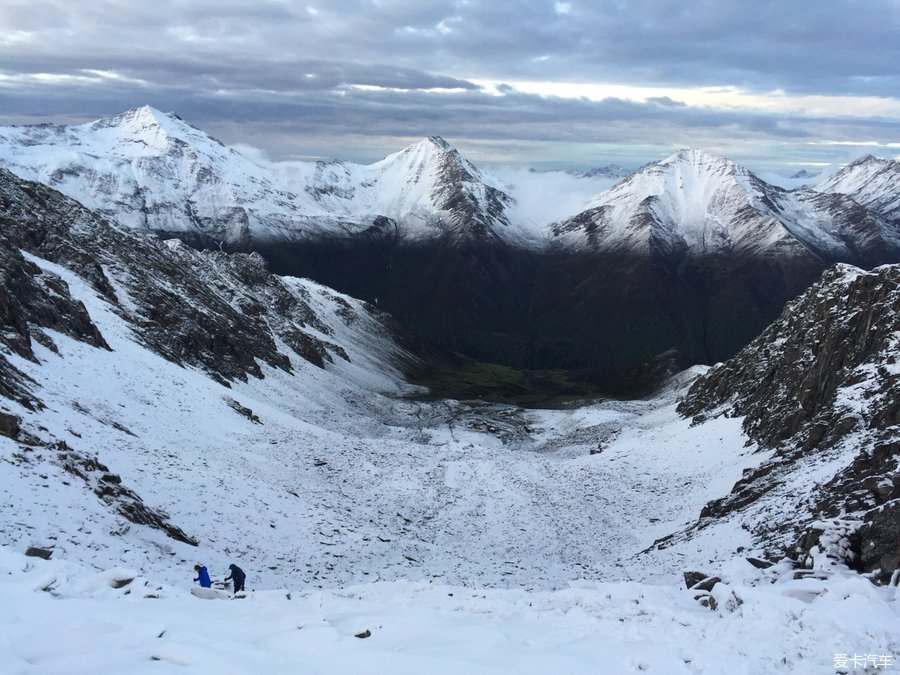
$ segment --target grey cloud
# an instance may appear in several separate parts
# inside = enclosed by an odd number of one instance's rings
[[[339,94],[325,90],[302,91],[290,96],[263,93],[254,98],[209,95],[200,91],[189,96],[178,86],[149,90],[139,85],[125,84],[60,88],[52,98],[39,86],[23,92],[9,102],[7,113],[21,117],[38,110],[51,115],[68,113],[73,99],[93,100],[91,118],[114,113],[143,101],[165,110],[173,110],[204,130],[232,124],[255,129],[260,139],[269,134],[294,134],[298,146],[319,135],[362,134],[402,137],[438,134],[461,139],[563,142],[666,142],[667,138],[695,134],[733,138],[796,139],[812,136],[810,119],[661,105],[657,102],[640,103],[612,98],[601,101],[563,99],[513,92],[498,97],[474,90],[445,95],[426,91],[347,90]],[[233,136],[222,139],[236,143],[243,139]]]
[[[0,5],[0,74],[13,79],[0,80],[0,120],[90,119],[148,102],[160,108],[176,110],[202,128],[222,130],[230,142],[247,141],[288,152],[304,144],[349,135],[384,139],[437,133],[474,142],[597,143],[745,143],[794,144],[805,138],[844,138],[864,134],[897,141],[897,123],[892,120],[841,120],[812,115],[776,116],[762,112],[698,109],[661,96],[642,103],[610,99],[598,102],[537,97],[500,84],[497,97],[479,91],[473,80],[545,80],[663,86],[740,86],[757,91],[780,89],[796,93],[900,96],[900,4],[895,0],[794,0],[691,0],[569,0],[570,12],[557,13],[552,0],[378,0],[309,0],[304,5],[276,0],[156,0],[97,0],[88,4],[59,0],[7,0]],[[37,73],[76,76],[85,81],[17,80],[16,75]],[[114,72],[125,80],[98,78],[91,71]],[[354,84],[407,91],[363,91]],[[452,95],[434,93],[438,88],[463,90]]]
[[[651,97],[647,99],[647,103],[652,103],[661,106],[679,108],[683,108],[687,106],[683,101],[678,101],[666,96],[662,97]]]
[[[383,64],[393,69],[435,73],[455,79],[605,81],[633,84],[693,86],[737,85],[764,91],[780,88],[793,92],[897,95],[900,90],[900,5],[894,0],[832,0],[828,2],[765,0],[749,3],[739,0],[607,0],[599,2],[572,0],[570,13],[558,14],[549,0],[478,2],[387,0],[376,3],[363,0],[310,1],[308,6],[274,1],[163,0],[150,4],[133,0],[102,0],[90,3],[8,0],[0,9],[0,33],[18,31],[32,37],[4,49],[5,69],[43,63],[45,73],[72,67],[117,69],[128,63],[131,74],[177,79],[182,73],[177,63],[158,73],[138,67],[141,62],[181,61],[189,70],[203,65],[218,84],[228,87],[232,73],[239,81],[251,64],[265,80],[265,69],[291,69],[311,60],[360,65]]]

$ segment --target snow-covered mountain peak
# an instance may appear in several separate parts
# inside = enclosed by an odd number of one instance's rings
[[[867,155],[849,164],[815,186],[815,190],[826,193],[837,193],[847,195],[860,204],[889,223],[894,224],[894,231],[900,226],[900,161],[878,158],[871,155]]]
[[[865,264],[884,262],[883,250],[894,250],[896,237],[855,201],[842,195],[827,196],[808,190],[790,191],[768,184],[739,164],[717,155],[694,148],[680,150],[656,164],[644,168],[596,197],[584,212],[552,227],[555,238],[566,246],[578,248],[612,249],[679,259],[683,256],[746,254],[756,256],[816,257]]]
[[[165,113],[148,105],[130,109],[108,118],[102,118],[91,124],[94,129],[100,128],[115,127],[127,130],[138,130],[150,127],[161,127],[167,120],[174,119],[181,120],[172,113]]]
[[[756,256],[808,257],[866,265],[883,264],[900,246],[900,234],[892,223],[900,223],[900,163],[868,157],[856,162],[812,190],[788,190],[769,184],[740,165],[724,157],[693,148],[680,150],[656,164],[647,166],[594,198],[584,212],[552,226],[553,236],[565,246],[657,254],[679,260],[682,256],[750,254]]]
[[[166,152],[170,145],[170,139],[184,136],[188,125],[175,115],[164,113],[146,105],[141,107],[129,110],[109,118],[103,118],[91,123],[76,128],[84,139],[85,143],[90,145],[92,140],[102,139],[108,142],[103,145],[121,148],[121,154],[135,154],[136,149],[140,155]]]
[[[894,190],[900,192],[900,163],[894,160],[878,158],[870,154],[862,157],[850,163],[826,179],[815,188],[821,191],[832,192],[839,192],[850,194],[865,187],[872,180],[883,182],[892,181]]]
[[[92,123],[70,128],[83,139],[83,145],[95,147],[97,154],[110,153],[118,157],[150,156],[168,154],[174,145],[189,147],[195,152],[215,158],[220,157],[227,161],[237,155],[244,162],[248,161],[234,150],[226,147],[220,141],[185,121],[174,112],[164,112],[146,105],[138,108],[131,109],[109,118],[103,118]]]
[[[394,219],[413,225],[412,235],[430,237],[436,234],[450,234],[453,239],[498,235],[495,226],[509,226],[504,207],[512,200],[492,183],[480,170],[464,158],[440,136],[430,136],[366,168],[373,185],[377,186],[373,210]]]
[[[474,174],[481,173],[466,160],[449,144],[439,136],[429,136],[387,157],[371,166],[374,170],[396,166],[403,170],[408,170],[414,175],[419,175],[427,171],[438,171],[450,163],[464,167],[467,172]]]
[[[567,239],[574,236],[573,245],[585,235],[591,247],[614,248],[637,252],[656,251],[668,255],[719,253],[741,250],[765,250],[788,234],[767,215],[761,216],[755,212],[764,201],[765,185],[744,168],[723,157],[692,148],[679,151],[656,164],[645,167],[595,198],[584,213],[554,227],[554,233]]]
[[[445,151],[450,152],[454,150],[441,136],[435,136],[429,136],[424,139],[423,143],[430,143],[435,146]]]
[[[658,171],[660,168],[675,169],[683,171],[687,170],[694,173],[718,173],[744,176],[748,174],[748,170],[723,156],[707,152],[701,149],[692,147],[679,150],[657,164],[646,167],[637,173]]]
[[[665,201],[677,201],[687,207],[696,207],[706,213],[709,209],[709,203],[721,190],[737,188],[748,193],[755,192],[751,173],[743,167],[724,157],[695,148],[680,150],[657,163],[643,167],[631,176],[612,188],[598,195],[596,201],[598,205],[605,203],[612,197],[618,200],[630,195],[632,199],[642,202],[650,196]]]

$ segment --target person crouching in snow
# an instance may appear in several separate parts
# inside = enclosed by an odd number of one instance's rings
[[[243,571],[237,566],[233,564],[229,565],[229,567],[231,574],[223,580],[226,582],[233,580],[235,594],[240,591],[244,591],[245,575]]]
[[[210,588],[212,584],[207,568],[203,565],[197,564],[194,568],[198,575],[194,580],[195,582],[199,582],[200,586],[204,588]]]

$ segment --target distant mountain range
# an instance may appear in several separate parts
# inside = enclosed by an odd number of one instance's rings
[[[113,221],[199,246],[261,252],[276,272],[307,276],[385,308],[412,329],[442,345],[482,359],[523,367],[587,369],[610,381],[673,347],[684,362],[711,362],[730,356],[777,316],[785,302],[806,288],[830,263],[847,262],[866,267],[900,260],[900,163],[866,156],[809,188],[786,190],[768,183],[728,159],[694,149],[684,150],[631,174],[625,171],[613,187],[589,195],[590,180],[618,180],[619,166],[565,177],[565,188],[538,174],[525,183],[498,177],[471,164],[441,138],[429,137],[369,166],[337,161],[262,165],[173,115],[144,107],[89,124],[68,127],[51,125],[0,128],[0,165],[22,177],[47,184]],[[581,189],[585,199],[570,198]]]

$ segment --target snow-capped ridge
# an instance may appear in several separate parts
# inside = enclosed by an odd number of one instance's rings
[[[681,149],[656,164],[645,167],[596,197],[585,212],[553,226],[555,239],[566,247],[622,250],[669,258],[687,255],[742,255],[787,257],[794,259],[812,256],[830,262],[839,260],[867,266],[890,261],[900,255],[900,237],[882,222],[900,207],[883,198],[890,190],[883,188],[870,196],[852,191],[856,183],[845,179],[843,191],[824,184],[816,192],[806,189],[788,190],[769,184],[732,160],[697,148]],[[874,166],[885,183],[897,185],[884,161],[863,158],[848,174],[858,181],[865,174],[870,188]]]
[[[600,166],[585,170],[571,170],[567,171],[570,175],[581,178],[597,178],[620,179],[625,178],[635,173],[617,164],[609,164],[604,166]]]
[[[656,164],[656,166],[666,166],[678,163],[687,163],[694,166],[716,167],[720,167],[730,171],[735,171],[739,173],[749,173],[746,169],[724,156],[709,152],[697,147],[681,148]],[[653,169],[652,164],[649,168],[645,166],[643,170]]]
[[[190,136],[202,135],[220,144],[222,143],[185,120],[174,111],[166,112],[160,110],[149,105],[144,105],[123,112],[108,118],[102,118],[83,126],[88,126],[93,129],[116,128],[127,134],[155,128],[173,136],[192,135]]]
[[[433,135],[426,137],[425,142],[429,142],[434,145],[441,149],[449,152],[455,150],[450,145],[443,137],[436,135]]]
[[[196,142],[204,137],[217,144],[221,143],[186,122],[176,114],[163,112],[148,105],[128,110],[109,118],[102,118],[91,123],[75,128],[80,130],[82,136],[90,136],[93,131],[107,137],[107,141],[122,147],[121,154],[128,155],[128,143],[143,143],[150,150],[163,154],[170,150],[171,139],[185,140],[189,139]]]
[[[388,155],[383,159],[369,166],[374,170],[382,170],[388,167],[397,166],[408,173],[410,178],[417,178],[427,171],[438,172],[450,164],[455,164],[473,177],[480,176],[480,171],[469,162],[463,158],[459,152],[440,136],[428,136],[415,143],[411,144],[399,151]]]
[[[843,194],[848,196],[889,223],[894,238],[900,247],[900,162],[867,155],[849,164],[814,186],[815,190],[821,192]]]
[[[775,246],[787,233],[774,222],[748,221],[747,215],[764,201],[764,184],[747,170],[726,158],[693,148],[679,150],[656,164],[645,167],[596,197],[585,212],[553,226],[553,233],[563,245],[628,251],[646,255],[655,252],[666,256],[686,254],[716,254],[735,250],[753,253]]]
[[[149,105],[144,105],[139,107],[134,108],[124,111],[109,118],[101,118],[92,124],[98,127],[125,127],[140,128],[148,126],[161,126],[163,120],[173,117],[179,119],[172,113],[166,113]]]
[[[393,221],[392,228],[375,227],[376,235],[416,241],[438,238],[460,241],[476,237],[498,238],[498,228],[509,223],[504,211],[510,200],[441,136],[429,136],[369,166],[347,162],[271,164],[250,159],[177,116],[146,105],[92,123],[66,127],[13,127],[0,134],[0,163],[24,178],[43,182],[108,217],[129,226],[187,238],[196,243],[247,246],[249,242],[300,241],[373,236],[373,225]]]
[[[368,166],[348,162],[275,164],[251,159],[173,114],[145,105],[96,122],[74,126],[12,127],[0,130],[0,163],[24,178],[43,182],[110,218],[132,227],[185,238],[206,245],[230,244],[245,247],[276,242],[306,243],[325,240],[370,241],[374,237],[400,242],[440,241],[455,244],[474,240],[498,242],[536,249],[612,250],[673,256],[797,251],[796,241],[819,257],[867,265],[871,256],[859,253],[885,241],[890,252],[900,247],[900,199],[897,163],[866,156],[818,186],[817,191],[850,197],[826,199],[807,192],[788,192],[769,184],[727,158],[694,147],[678,150],[659,162],[648,165],[591,198],[586,189],[577,200],[555,199],[553,186],[536,190],[534,179],[513,185],[474,165],[441,136],[430,135]],[[857,202],[890,226],[877,225],[856,207]]]

